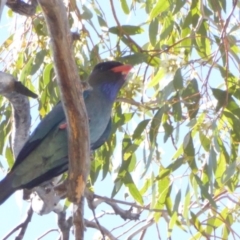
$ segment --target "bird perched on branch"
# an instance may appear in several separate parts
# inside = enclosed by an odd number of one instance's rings
[[[39,185],[55,177],[68,170],[68,144],[66,119],[63,108],[60,102],[52,110],[39,124],[27,141],[18,155],[14,164],[11,170],[7,175],[0,183],[0,205],[16,190],[26,188],[30,189]],[[97,64],[90,75],[88,81],[92,90],[85,90],[83,94],[89,120],[89,129],[91,150],[95,150],[103,144],[109,136],[111,128],[111,114],[112,106],[120,89],[124,84],[126,77],[132,66],[113,61],[110,61]]]

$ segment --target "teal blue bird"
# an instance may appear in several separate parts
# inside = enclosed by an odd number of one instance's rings
[[[16,159],[15,163],[10,171],[0,183],[0,205],[16,190],[25,188],[30,189],[50,180],[55,177],[68,170],[68,145],[65,112],[60,101],[52,110],[39,124],[23,147]],[[88,79],[91,89],[84,91],[83,95],[89,120],[89,128],[91,151],[98,148],[108,139],[111,129],[111,115],[112,107],[118,93],[125,81],[126,77],[132,66],[113,61],[98,63],[94,68]]]

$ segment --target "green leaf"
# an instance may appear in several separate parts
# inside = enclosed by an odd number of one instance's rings
[[[34,75],[40,68],[43,63],[43,61],[46,55],[47,55],[47,51],[46,50],[42,50],[38,52],[37,51],[33,65],[31,69],[31,75]]]
[[[166,143],[166,142],[173,132],[174,129],[172,125],[169,125],[166,121],[163,125],[165,135],[164,133],[164,143]]]
[[[176,0],[175,3],[175,7],[172,14],[174,15],[174,14],[178,13],[181,9],[186,3],[186,1],[184,0]]]
[[[208,184],[209,183],[203,184],[202,182],[198,176],[194,174],[194,177],[197,183],[200,188],[201,192],[201,196],[204,198],[208,199],[211,205],[212,205],[216,210],[217,206],[211,195],[209,194],[208,189],[209,191]]]
[[[147,56],[147,54],[139,53],[139,45],[133,41],[129,40],[129,38],[124,35],[121,35],[121,36],[120,40],[127,46],[130,48],[133,53],[140,54]],[[128,55],[130,56],[133,54]]]
[[[158,101],[160,105],[162,102],[163,106],[167,106],[164,103],[169,100],[169,96],[171,96],[173,94],[174,90],[173,84],[172,81],[168,83],[159,93],[159,97]]]
[[[73,203],[69,201],[67,197],[64,202],[64,208],[65,212],[71,205]]]
[[[163,0],[158,0],[158,1],[150,13],[150,20],[154,19],[156,17],[161,13],[167,10],[170,6],[169,2],[168,0],[162,1]]]
[[[147,192],[147,191],[152,185],[152,179],[151,178],[147,178],[146,180],[145,178],[145,182],[143,186],[140,191],[140,194],[143,195]]]
[[[21,82],[26,79],[28,79],[26,78],[30,75],[32,67],[33,61],[34,58],[32,56],[27,63],[28,64],[25,64],[21,72],[21,74],[19,79]]]
[[[183,98],[183,102],[184,104],[187,108],[190,119],[192,119],[196,117],[199,110],[199,104],[201,96],[198,88],[198,83],[196,79],[194,78],[193,77],[188,83],[186,87],[182,92],[181,97]]]
[[[195,38],[196,40],[197,45],[196,48],[200,56],[203,57],[209,58],[209,56],[211,53],[211,43],[209,39],[208,38],[208,25],[206,21],[204,20],[201,24],[199,28]]]
[[[100,150],[97,152],[101,152],[101,158],[103,161],[102,177],[102,181],[106,177],[108,172],[109,172],[110,164],[110,160],[113,154],[113,150],[115,145],[116,145],[116,134],[112,134],[110,139],[109,137],[108,141],[104,144],[104,147]]]
[[[189,27],[192,23],[192,11],[189,11],[187,15],[183,21],[182,25],[182,29],[184,29],[189,28]]]
[[[223,154],[227,164],[231,163],[230,162],[230,155],[229,155],[227,150],[224,144],[224,142],[222,138],[218,136],[219,137],[215,136],[217,137],[214,137],[214,147],[216,148],[217,152],[221,153]]]
[[[21,51],[18,55],[18,57],[16,63],[16,68],[17,70],[21,70],[24,66],[24,53],[22,52]]]
[[[203,228],[201,223],[198,219],[196,215],[191,211],[190,210],[190,214],[192,219],[191,219],[196,229],[201,233],[205,232],[204,231],[204,228]]]
[[[209,16],[213,15],[213,12],[205,5],[203,5],[203,8],[205,16],[211,17]]]
[[[219,3],[221,5],[221,9],[223,9],[226,14],[227,8],[226,0],[220,0]]]
[[[101,27],[107,27],[107,23],[105,21],[101,16],[97,16],[99,24]]]
[[[199,132],[199,136],[201,143],[202,146],[206,152],[208,152],[210,148],[211,141],[210,140],[202,131],[201,129]]]
[[[215,172],[218,166],[218,164],[216,158],[216,156],[217,158],[216,153],[213,147],[211,147],[209,154],[209,161],[208,159],[209,164],[208,164],[211,171],[211,172]]]
[[[169,100],[173,102],[172,106],[174,119],[177,123],[178,122],[182,120],[182,112],[181,101],[179,97],[179,94],[178,93],[176,94]]]
[[[93,16],[92,12],[85,6],[87,5],[84,5],[82,6],[83,12],[81,15],[82,18],[88,20],[92,18]]]
[[[176,72],[175,73],[173,80],[173,85],[176,91],[179,90],[181,90],[183,87],[183,80],[181,72],[181,68],[178,68]]]
[[[235,219],[236,218],[234,218],[232,213],[229,213],[228,208],[226,208],[227,214],[225,221],[226,224],[224,226],[222,232],[222,239],[229,239],[229,235],[231,232],[229,228],[229,226],[230,226],[234,223]]]
[[[232,113],[228,111],[223,111],[224,117],[226,117],[229,125],[230,126],[232,131],[231,132],[231,137],[235,142],[239,142],[240,140],[240,120],[237,116]]]
[[[122,114],[122,112],[118,112],[120,113],[115,114],[113,118],[113,127],[112,125],[113,132],[115,132],[117,127],[119,127],[127,123],[131,120],[134,115],[134,113],[126,113]]]
[[[209,218],[206,225],[207,227],[205,231],[207,234],[211,234],[213,230],[218,228],[219,227],[224,223],[222,222],[226,223],[225,219],[226,219],[229,214],[229,210],[228,208],[224,208],[223,211],[219,212],[220,218],[217,217]],[[226,237],[225,239],[227,239]]]
[[[128,189],[133,198],[140,204],[143,205],[143,200],[142,196],[134,183],[131,176],[129,172],[126,172],[126,174],[124,178],[123,177],[123,182],[124,184]]]
[[[124,12],[124,13],[128,15],[130,12],[128,5],[126,0],[120,0],[121,2],[121,6]]]
[[[195,154],[195,151],[192,138],[191,133],[192,132],[190,132],[186,134],[183,141],[183,145],[184,153],[185,153],[187,157],[192,158],[194,158]]]
[[[157,179],[160,180],[168,176],[183,165],[184,161],[184,159],[183,158],[179,158],[172,163],[166,168],[163,168],[160,173]]]
[[[148,85],[148,88],[153,87],[161,81],[165,76],[165,70],[164,68],[160,68],[157,73],[158,74],[155,74],[153,78],[151,80]]]
[[[232,163],[227,167],[227,168],[224,173],[222,177],[222,183],[225,185],[235,173],[236,169],[236,161]]]
[[[189,185],[188,183],[185,195],[184,203],[183,212],[183,216],[186,221],[186,222],[188,226],[190,225],[189,216],[189,208],[191,201],[191,194]]]
[[[6,147],[5,154],[6,160],[7,158],[8,166],[11,168],[13,166],[14,162],[13,154],[11,148],[10,147]]]
[[[140,26],[124,25],[120,26],[122,27],[117,27],[119,26],[109,28],[109,32],[115,34],[120,35],[125,34],[130,35],[134,35],[143,33],[144,31]]]
[[[131,156],[131,160],[127,170],[129,171],[127,172],[131,172],[135,170],[137,161],[136,154],[134,152],[135,152],[137,148],[135,149],[133,150],[135,151],[132,151]]]
[[[163,209],[165,205],[167,197],[168,197],[171,191],[171,181],[168,175],[167,174],[164,178],[158,179],[158,196],[154,208],[159,209]],[[154,216],[155,221],[158,221],[159,217],[159,214],[157,213],[155,213]],[[161,168],[159,174],[160,175],[162,175],[162,172],[165,171],[163,168]]]
[[[118,178],[115,182],[114,187],[111,194],[111,198],[112,198],[118,193],[121,188],[123,184],[124,183],[120,180]]]
[[[175,198],[173,210],[173,214],[174,212],[178,213],[180,201],[181,201],[181,190],[178,190],[178,191]]]
[[[198,169],[195,160],[195,149],[193,143],[192,136],[190,131],[189,133],[185,135],[183,142],[184,157],[185,157],[189,165],[193,172],[193,173],[197,173]]]
[[[8,17],[11,18],[13,17],[13,11],[10,9],[8,9],[7,14]]]
[[[151,45],[154,46],[156,45],[158,30],[158,18],[157,20],[156,18],[152,20],[149,25],[149,37]]]
[[[174,22],[170,16],[168,16],[168,17],[164,19],[164,23],[161,29],[160,39],[163,40],[169,37],[169,35],[171,35],[173,30]]]
[[[46,26],[42,19],[38,18],[35,18],[33,21],[33,23],[34,29],[38,36],[45,36],[47,35],[47,31]]]
[[[53,63],[48,64],[44,69],[43,74],[43,82],[46,87],[50,82],[52,79],[52,74],[51,76],[53,69]]]
[[[173,233],[173,228],[177,221],[178,217],[178,213],[176,212],[175,211],[171,217],[169,224],[168,233],[168,239],[171,239],[172,231]]]
[[[151,146],[150,147],[148,156],[147,158],[147,162],[144,158],[145,168],[142,174],[141,173],[141,178],[143,178],[147,172],[149,168],[151,163],[152,163],[153,156],[155,147],[155,145]]]
[[[149,0],[145,1],[145,9],[147,14],[149,14],[153,8],[154,2],[154,0]]]
[[[123,62],[129,64],[135,65],[143,63],[148,61],[148,56],[146,54],[140,53],[136,53],[129,55],[122,57],[121,57],[117,59],[118,61]]]
[[[93,64],[97,64],[98,62],[99,57],[100,59],[99,52],[99,46],[97,43],[92,49],[90,53],[90,60]]]
[[[147,119],[145,120],[144,120],[138,124],[138,126],[136,127],[132,136],[132,139],[136,139],[140,137],[142,133],[146,128],[146,127],[148,124],[150,120],[151,119]]]
[[[218,159],[217,163],[217,167],[214,173],[215,173],[215,177],[217,186],[217,188],[220,188],[226,184],[222,182],[222,177],[226,169],[226,164],[227,166],[226,162],[225,157],[223,153],[220,153]]]
[[[158,134],[158,130],[160,126],[162,120],[162,116],[164,112],[164,109],[162,108],[160,108],[156,113],[153,118],[151,123],[149,135],[151,145],[155,145],[156,138]]]
[[[94,184],[96,181],[100,172],[102,166],[102,162],[95,158],[94,161],[91,162],[90,170],[91,184]]]

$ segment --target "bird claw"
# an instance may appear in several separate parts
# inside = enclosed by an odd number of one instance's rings
[[[67,128],[67,123],[66,122],[59,125],[59,129],[63,129],[62,130]]]

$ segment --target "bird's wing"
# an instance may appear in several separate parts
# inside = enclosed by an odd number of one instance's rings
[[[108,139],[111,132],[112,123],[111,118],[110,119],[107,126],[105,130],[101,136],[96,142],[91,145],[91,150],[95,150],[103,145],[107,139]]]
[[[61,102],[59,102],[46,116],[39,124],[33,132],[19,153],[14,164],[12,168],[12,170],[22,162],[35,148],[39,146],[39,145],[43,140],[49,133],[53,128],[59,127],[59,124],[65,121],[65,114]],[[89,95],[90,90],[86,90],[83,94],[84,99],[86,99]]]

